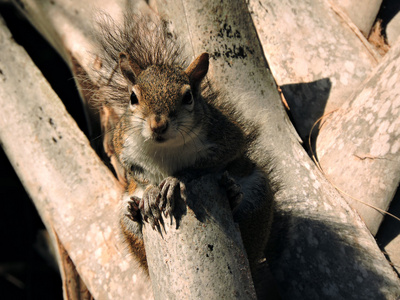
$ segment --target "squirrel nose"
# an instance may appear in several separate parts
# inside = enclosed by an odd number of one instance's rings
[[[165,133],[168,127],[168,122],[166,119],[159,116],[152,116],[150,120],[150,128],[152,131],[153,132],[157,134],[161,134]]]

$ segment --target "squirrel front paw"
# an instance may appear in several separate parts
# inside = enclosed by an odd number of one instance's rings
[[[152,185],[148,185],[144,191],[141,199],[135,196],[130,197],[130,200],[128,201],[126,217],[135,222],[142,223],[143,221],[149,223],[154,230],[162,221],[162,217],[161,215],[163,212],[166,217],[174,215],[176,206],[176,204],[181,200],[186,203],[186,188],[184,183],[174,177],[168,177],[162,181],[159,187]]]
[[[161,212],[163,209],[163,203],[161,195],[161,191],[159,187],[152,185],[148,185],[143,193],[142,199],[140,199],[138,207],[143,221],[148,222],[153,229],[158,226],[161,219]]]
[[[141,200],[139,197],[133,196],[127,201],[127,204],[125,216],[129,218],[131,220],[135,222],[141,222],[141,215],[139,209],[139,205]]]
[[[165,216],[170,216],[173,212],[177,201],[182,200],[186,203],[186,188],[185,184],[181,181],[174,177],[168,177],[162,181],[160,185],[162,200],[162,206]]]

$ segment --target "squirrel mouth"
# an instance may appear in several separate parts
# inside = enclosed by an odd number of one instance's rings
[[[162,143],[167,140],[163,137],[159,135],[155,135],[154,137],[153,135],[153,140],[158,143]]]

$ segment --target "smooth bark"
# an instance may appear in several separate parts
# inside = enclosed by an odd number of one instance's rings
[[[66,1],[60,1],[52,6],[46,3],[37,4],[32,1],[26,1],[20,8],[63,56],[77,76],[84,74],[94,83],[87,85],[88,81],[84,82],[85,86],[78,80],[84,100],[89,101],[90,90],[95,88],[96,74],[93,69],[96,57],[96,50],[92,41],[91,31],[96,29],[96,24],[90,25],[86,18],[91,18],[94,23],[97,14],[84,6],[78,5],[75,9],[78,13],[71,16],[67,13],[73,4]],[[192,277],[195,282],[188,283],[191,289],[198,288],[195,284],[202,280],[213,284],[213,288],[204,289],[203,294],[214,295],[216,300],[218,295],[230,295],[229,298],[236,297],[245,297],[252,300],[255,296],[253,285],[248,266],[239,235],[238,231],[231,231],[230,237],[225,235],[225,244],[220,243],[215,250],[219,257],[224,257],[225,262],[229,262],[231,270],[224,268],[225,274],[230,276],[216,276],[221,274],[213,271],[220,270],[219,265],[223,262],[216,259],[208,260],[208,272],[199,273],[187,267],[185,262],[180,256],[174,257],[184,272],[175,273],[183,278],[195,275],[189,272],[196,272],[196,277]],[[155,235],[155,241],[151,240],[147,242],[150,256],[149,264],[150,270],[157,270],[160,262],[154,258],[156,254],[154,250],[165,245]],[[113,6],[113,12],[107,11],[118,23],[121,12],[126,4],[121,1]],[[207,236],[218,230],[218,223],[207,224],[207,235],[205,229],[196,233],[200,237]],[[156,278],[153,271],[153,286],[157,292],[156,297],[162,299],[163,295],[160,291],[158,281],[164,273],[157,273]],[[199,223],[185,222],[185,233],[191,232],[191,239]],[[180,288],[176,285],[168,285],[163,288],[171,288],[169,295],[176,294],[176,299],[181,291],[172,287]],[[136,269],[135,262],[122,258],[121,263],[126,263],[127,269]],[[218,214],[224,213],[224,218],[230,213],[230,209],[227,205]],[[145,282],[138,284],[138,286],[146,285],[146,279],[140,278]],[[190,239],[186,239],[182,242],[191,245]],[[217,238],[212,235],[209,239],[217,242]],[[80,20],[83,20],[83,26],[76,26]],[[236,239],[233,243],[232,234],[236,234]],[[105,7],[99,7],[96,12],[98,13]],[[205,265],[201,262],[196,262],[198,266]],[[146,297],[146,290],[140,297]],[[149,13],[149,9],[144,9],[144,13]],[[230,223],[234,229],[232,217]],[[209,188],[203,186],[203,191]],[[183,220],[191,219],[185,216]],[[140,7],[139,2],[139,0],[136,7]],[[114,207],[115,212],[119,207]],[[42,14],[46,18],[40,18]],[[47,27],[55,30],[48,30]],[[158,247],[153,246],[158,243]],[[201,189],[202,185],[197,188]]]
[[[357,32],[343,14],[327,2],[310,0],[305,2],[289,1],[250,1],[249,6],[264,52],[275,78],[280,86],[290,106],[290,113],[293,119],[294,125],[308,148],[308,136],[314,123],[324,114],[328,114],[346,103],[359,88],[362,83],[369,75],[380,58],[375,53],[364,37],[356,34]],[[378,207],[389,207],[391,197],[376,200],[381,203]],[[358,180],[352,176],[342,176],[341,181],[355,184]],[[376,224],[368,223],[369,228],[373,228],[374,235],[382,219],[376,219]],[[316,125],[313,135],[314,140],[321,133]],[[363,173],[359,170],[358,177],[369,178],[369,172]],[[358,204],[355,209],[364,208],[359,213],[363,215],[366,208]],[[363,198],[361,189],[357,195]],[[331,139],[329,135],[324,139]],[[313,141],[310,147],[314,147]]]
[[[400,251],[399,253],[400,245],[400,223],[398,220],[388,216],[384,220],[381,226],[377,235],[377,239],[381,248],[382,248],[385,254],[390,262],[396,270],[399,275],[400,273]],[[400,191],[396,195],[390,206],[389,212],[397,216],[400,216]]]

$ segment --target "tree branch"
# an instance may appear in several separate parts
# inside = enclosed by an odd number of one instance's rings
[[[376,235],[383,218],[383,214],[364,204],[364,202],[386,211],[398,187],[400,179],[400,110],[400,81],[398,77],[400,61],[400,42],[389,51],[382,62],[374,71],[366,82],[355,92],[354,96],[339,109],[326,119],[320,133],[317,143],[318,157],[321,165],[327,176],[338,188],[346,193],[345,198],[358,212],[372,233]]]
[[[2,20],[0,27],[1,50],[0,69],[0,106],[0,136],[1,144],[25,188],[35,204],[44,223],[49,230],[54,229],[92,294],[97,299],[129,299],[133,294],[139,299],[147,299],[151,295],[145,278],[132,261],[124,255],[120,242],[117,238],[119,230],[115,216],[122,190],[120,185],[91,148],[87,139],[66,111],[63,105],[36,67],[22,48],[16,45]]]

